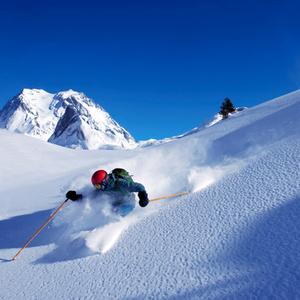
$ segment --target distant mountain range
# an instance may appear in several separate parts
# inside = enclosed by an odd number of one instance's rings
[[[26,134],[64,147],[86,149],[90,150],[104,148],[108,149],[121,148],[128,149],[137,147],[137,144],[129,132],[122,127],[115,121],[111,117],[102,107],[96,104],[84,94],[76,91],[70,90],[52,94],[40,89],[23,89],[21,93],[12,98],[4,107],[0,112],[0,128],[5,128],[9,130]]]
[[[49,93],[41,89],[23,89],[20,93],[7,102],[7,103],[0,112],[0,128],[4,128],[8,130],[25,134],[51,143],[70,148],[77,149],[86,149],[90,150],[101,149],[132,149],[138,147],[147,147],[165,143],[179,139],[220,122],[222,118],[220,114],[216,114],[213,119],[205,125],[197,127],[183,134],[176,136],[159,140],[153,139],[137,142],[127,130],[122,127],[99,105],[94,102],[84,94],[73,90],[63,91],[55,94]]]

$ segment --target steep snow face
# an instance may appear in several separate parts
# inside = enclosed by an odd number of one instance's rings
[[[8,102],[0,113],[0,128],[5,128],[11,131],[15,131],[63,146],[73,148],[91,149],[106,148],[134,148],[136,144],[132,136],[116,122],[111,117],[102,107],[96,104],[82,93],[71,90],[54,94],[50,94],[43,90],[31,89],[24,89],[21,93],[13,98]]]
[[[133,138],[129,133],[110,117],[110,115],[100,106],[94,103],[82,93],[78,93],[71,90],[65,92],[61,92],[54,96],[51,106],[53,109],[56,116],[61,117],[54,132],[50,138],[49,142],[72,148],[90,149],[109,148],[132,148],[136,146],[136,144]],[[61,115],[63,111],[65,115]]]
[[[0,128],[5,128],[9,130],[26,134],[46,141],[50,137],[54,130],[58,121],[58,117],[54,116],[50,108],[50,105],[53,100],[53,95],[43,90],[33,89],[24,89],[21,93],[11,99],[0,112]]]

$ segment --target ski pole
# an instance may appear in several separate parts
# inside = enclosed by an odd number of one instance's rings
[[[190,193],[188,192],[182,192],[180,193],[172,194],[170,195],[157,198],[155,198],[148,201],[151,202],[152,202],[161,200],[170,198],[186,195]]]
[[[63,207],[69,199],[66,199],[50,216],[39,228],[34,234],[26,243],[15,255],[11,260],[15,260],[18,255],[31,243],[42,230],[56,215]]]

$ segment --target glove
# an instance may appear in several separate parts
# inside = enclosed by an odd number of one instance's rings
[[[139,201],[139,205],[142,207],[144,207],[148,205],[149,201],[147,193],[144,191],[140,191],[142,192],[138,192]]]
[[[82,199],[82,194],[77,194],[76,191],[68,191],[66,194],[66,198],[70,200],[75,201],[81,199]]]

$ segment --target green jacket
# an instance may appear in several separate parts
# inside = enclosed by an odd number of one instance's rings
[[[141,184],[133,181],[134,180],[130,181],[125,179],[117,178],[113,174],[109,174],[108,177],[108,181],[106,189],[103,191],[108,192],[118,192],[125,195],[131,193],[136,192],[140,192],[145,191],[145,187]]]

